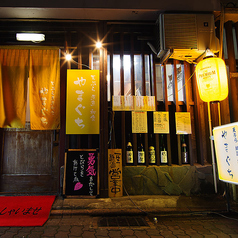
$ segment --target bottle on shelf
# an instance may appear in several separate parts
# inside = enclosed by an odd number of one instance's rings
[[[149,164],[156,164],[156,163],[155,148],[152,134],[150,134],[149,147]]]
[[[128,140],[126,148],[126,163],[129,164],[133,164],[134,160],[133,162],[133,149],[130,135],[129,133]]]
[[[160,162],[163,166],[163,164],[168,164],[167,150],[166,149],[164,138],[163,134],[161,134],[160,150]]]
[[[145,164],[145,155],[144,146],[143,146],[141,134],[139,136],[138,151],[138,164]]]
[[[182,155],[181,159],[183,164],[187,164],[188,162],[188,154],[187,145],[185,140],[185,136],[183,134],[181,137],[181,148],[182,146],[181,151]]]

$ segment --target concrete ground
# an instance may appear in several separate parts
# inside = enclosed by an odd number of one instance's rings
[[[135,227],[134,226],[128,227],[121,227],[117,226],[111,227],[99,227],[98,222],[101,218],[101,216],[78,215],[69,215],[50,217],[43,227],[0,227],[0,237],[3,238],[17,237],[22,238],[54,237],[59,238],[73,237],[94,238],[101,238],[105,237],[116,238],[122,237],[127,238],[173,238],[171,237],[187,238],[191,237],[193,238],[204,237],[213,238],[220,237],[218,238],[238,237],[238,216],[233,220],[213,214],[214,215],[184,216],[146,216],[142,217],[147,221],[147,226]],[[155,217],[157,217],[157,222],[153,222]]]
[[[27,238],[50,237],[64,238],[69,237],[78,237],[89,238],[94,237],[99,238],[108,237],[115,238],[120,237],[129,238],[162,238],[179,237],[183,238],[192,237],[192,238],[201,237],[215,238],[238,237],[238,207],[236,202],[229,203],[229,211],[227,208],[227,201],[221,196],[210,195],[212,196],[196,196],[192,197],[180,196],[135,196],[129,197],[96,199],[68,197],[66,198],[58,197],[53,204],[50,216],[47,222],[41,227],[0,227],[0,238],[16,237]]]

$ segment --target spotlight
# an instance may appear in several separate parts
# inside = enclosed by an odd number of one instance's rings
[[[65,57],[67,61],[70,61],[72,58],[71,54],[67,53]]]
[[[98,48],[101,48],[102,47],[102,43],[98,41],[96,44],[97,49]]]

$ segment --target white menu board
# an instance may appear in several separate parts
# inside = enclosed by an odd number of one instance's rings
[[[213,130],[215,149],[216,154],[218,171],[219,179],[225,182],[236,184],[238,184],[238,129],[238,122],[234,122],[236,123],[232,123],[214,128]]]

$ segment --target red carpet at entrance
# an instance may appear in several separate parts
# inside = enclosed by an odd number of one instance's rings
[[[43,226],[49,217],[52,205],[54,201],[56,196],[50,196],[0,196],[0,226]]]

